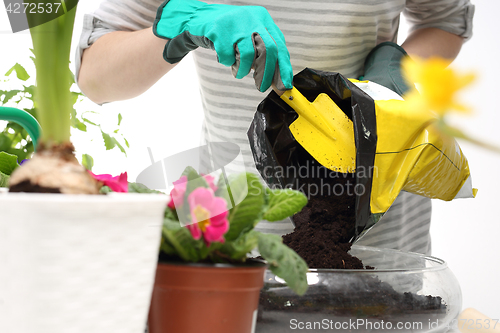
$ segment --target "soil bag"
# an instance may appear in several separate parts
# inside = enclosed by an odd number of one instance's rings
[[[328,179],[343,179],[341,192],[355,196],[355,223],[352,242],[357,239],[377,222],[389,208],[402,190],[427,197],[449,201],[455,198],[473,197],[476,192],[472,188],[468,163],[457,142],[452,138],[444,135],[434,127],[436,119],[428,115],[405,112],[404,102],[400,96],[387,88],[372,82],[348,79],[338,73],[306,69],[294,76],[294,86],[312,103],[321,92],[327,94],[352,122],[355,150],[351,158],[353,174],[343,174],[323,166],[299,144],[290,130],[290,126],[298,117],[297,113],[273,91],[259,105],[247,134],[257,169],[270,188],[292,188],[308,192],[312,188],[303,188],[304,179],[316,178],[315,192],[328,190],[330,194],[340,196],[340,189]],[[353,179],[350,184],[344,179]]]

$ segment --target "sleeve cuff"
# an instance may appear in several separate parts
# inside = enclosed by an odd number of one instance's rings
[[[418,7],[405,9],[404,14],[408,21],[412,26],[409,31],[412,32],[419,29],[432,27],[441,29],[459,36],[463,37],[465,42],[473,36],[473,18],[475,10],[475,6],[468,1],[462,6],[458,6],[454,11],[449,8],[438,11],[429,16],[429,13],[417,10]],[[437,3],[435,8],[439,8]]]
[[[92,45],[95,41],[101,37],[106,34],[117,30],[109,26],[105,25],[102,21],[98,19],[94,16],[90,14],[85,14],[83,20],[83,25],[82,32],[80,37],[75,55],[75,81],[78,85],[78,79],[83,51]]]

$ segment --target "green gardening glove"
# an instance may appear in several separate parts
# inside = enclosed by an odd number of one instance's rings
[[[186,54],[200,46],[206,48],[216,50],[219,63],[228,66],[232,66],[233,75],[239,79],[245,77],[253,67],[256,87],[262,92],[266,91],[273,82],[279,90],[292,89],[293,72],[290,62],[290,56],[285,44],[284,36],[274,22],[265,8],[257,6],[241,6],[210,4],[194,0],[167,0],[159,7],[153,27],[154,34],[161,38],[169,39],[164,49],[163,58],[170,63],[179,62]]]
[[[384,86],[392,90],[401,96],[410,89],[402,75],[401,68],[401,61],[407,54],[405,50],[397,44],[390,42],[384,42],[373,48],[366,58],[364,66],[364,75],[359,78],[361,80],[366,80],[374,82]]]

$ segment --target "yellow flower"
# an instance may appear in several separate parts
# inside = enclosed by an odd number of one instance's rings
[[[475,79],[475,75],[471,73],[460,75],[448,67],[449,61],[436,57],[427,59],[413,58],[406,57],[402,62],[402,66],[403,76],[412,88],[416,83],[419,89],[413,89],[403,96],[405,101],[406,109],[408,111],[414,112],[414,116],[426,121],[431,120],[436,120],[435,124],[440,131],[445,135],[468,141],[481,147],[500,153],[500,147],[496,145],[476,139],[457,128],[449,125],[444,118],[445,114],[451,111],[468,112],[470,108],[458,103],[455,98],[458,91],[468,85]]]
[[[425,59],[413,58],[411,59],[407,57],[402,63],[403,74],[410,86],[418,85],[419,91],[415,89],[411,90],[404,98],[409,104],[410,108],[416,111],[432,111],[441,116],[450,111],[455,111],[468,112],[470,109],[456,101],[455,96],[458,91],[472,82],[475,77],[472,73],[461,75],[447,67],[449,63],[447,60],[435,57],[424,60]]]

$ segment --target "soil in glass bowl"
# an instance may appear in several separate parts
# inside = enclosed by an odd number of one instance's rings
[[[356,174],[346,174],[334,173],[317,164],[314,160],[305,161],[309,172],[298,180],[298,188],[305,192],[309,199],[308,203],[301,212],[293,216],[295,231],[283,237],[284,243],[296,251],[306,262],[311,269],[349,269],[372,270],[377,268],[364,265],[360,259],[348,253],[352,246],[350,242],[355,232],[355,203],[354,186],[356,182]],[[322,308],[325,313],[341,316],[350,315],[360,318],[365,317],[383,319],[400,318],[406,314],[420,313],[424,315],[429,314],[434,318],[446,313],[446,306],[440,296],[421,295],[411,292],[398,292],[388,283],[379,280],[376,275],[365,274],[360,280],[359,291],[346,295],[346,289],[353,289],[353,284],[346,281],[346,286],[335,289],[315,290],[313,299],[289,294],[282,299],[269,300],[261,297],[260,304],[261,310],[272,311],[290,310],[291,304],[294,312],[305,313]],[[314,310],[310,307],[311,302],[315,303]]]

